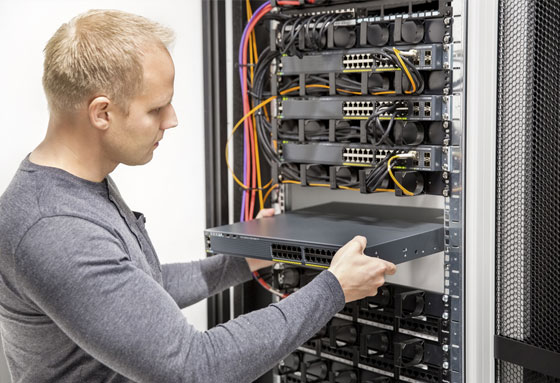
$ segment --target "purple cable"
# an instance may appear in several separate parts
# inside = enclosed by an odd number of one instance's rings
[[[242,90],[242,99],[244,99],[247,90],[243,88],[243,60],[242,54],[243,52],[243,47],[248,34],[248,30],[249,26],[254,19],[270,1],[263,4],[256,10],[247,24],[242,35],[239,48],[239,52],[238,56],[240,81]],[[248,141],[244,140],[244,144],[243,169],[244,167],[243,176],[243,183],[247,186],[247,181],[248,165],[245,154],[248,151],[247,142]],[[247,194],[244,190],[242,194],[241,217],[241,222],[245,221],[244,217],[244,213],[246,201],[246,194]],[[246,127],[246,123],[244,121],[244,132]]]

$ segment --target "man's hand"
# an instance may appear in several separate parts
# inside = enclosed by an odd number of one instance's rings
[[[252,258],[246,258],[246,260],[251,271],[251,272],[259,270],[263,268],[269,267],[275,264],[275,262],[271,261],[264,260]],[[274,216],[275,212],[273,208],[266,208],[268,209],[263,209],[258,212],[256,219]]]
[[[274,208],[267,208],[260,210],[259,213],[258,212],[256,219],[259,219],[265,217],[269,217],[274,216],[275,212]]]
[[[396,271],[396,266],[392,263],[377,258],[366,256],[363,252],[366,246],[367,242],[366,238],[362,236],[356,236],[350,241],[337,251],[328,270],[336,276],[344,292],[346,303],[351,302],[369,296],[373,296],[377,294],[377,289],[385,283],[385,274],[393,275]]]

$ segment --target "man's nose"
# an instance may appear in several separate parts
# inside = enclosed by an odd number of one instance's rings
[[[165,114],[166,112],[165,117],[163,121],[161,129],[164,130],[173,128],[177,126],[178,124],[178,120],[174,108],[170,103],[166,109]]]

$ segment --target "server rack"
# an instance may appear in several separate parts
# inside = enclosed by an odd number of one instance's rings
[[[446,187],[439,191],[440,196],[431,198],[427,195],[422,202],[398,201],[388,196],[380,196],[376,199],[384,204],[396,204],[409,205],[412,210],[414,206],[435,207],[445,212],[445,253],[425,262],[427,269],[436,264],[442,269],[436,281],[423,281],[427,287],[439,286],[437,295],[442,307],[441,319],[447,328],[449,338],[439,340],[434,346],[440,356],[437,376],[450,381],[461,381],[456,377],[461,375],[463,354],[462,314],[463,310],[462,281],[456,278],[462,274],[461,240],[462,234],[462,217],[463,189],[461,188],[463,175],[461,158],[462,146],[461,134],[464,115],[460,105],[452,109],[452,105],[464,103],[461,83],[462,69],[461,61],[463,30],[453,31],[454,41],[448,40],[446,68],[454,77],[454,87],[457,91],[439,98],[433,104],[442,104],[443,97],[449,108],[435,110],[441,113],[436,117],[444,120],[447,137],[447,146],[437,148],[440,161],[439,165],[447,178]],[[312,198],[304,188],[281,186],[276,200],[280,210],[309,206],[321,199],[332,200],[343,201],[372,203],[367,195],[348,196],[336,191],[329,191],[318,194],[314,190]],[[235,315],[246,311],[252,302],[257,307],[268,302],[269,297],[264,294],[262,301],[258,303],[253,297],[249,298],[245,292],[257,289],[245,286],[234,290],[233,309]],[[241,35],[243,2],[233,2],[231,10],[232,21],[231,26],[233,39]],[[227,320],[230,309],[227,296],[214,298],[210,305],[211,318],[219,317],[211,314],[221,313],[220,320]],[[220,11],[225,13],[224,4],[219,2],[204,2],[205,11],[216,21],[204,23],[208,25],[225,25],[224,19],[220,19]],[[460,13],[465,10],[455,2],[454,13],[445,15],[451,18],[465,17]],[[207,147],[216,149],[216,142],[208,132]],[[215,179],[217,170],[209,170],[208,179]],[[234,194],[233,205],[239,204],[239,192]],[[223,42],[217,42],[214,51],[223,49]],[[227,222],[214,220],[207,225],[213,226]],[[408,270],[409,280],[420,279]],[[240,110],[235,100],[230,100],[234,110]],[[213,109],[217,107],[216,100],[207,99],[207,106],[213,101]],[[214,154],[220,157],[224,150],[213,150]],[[219,127],[215,127],[214,134],[218,136]],[[234,90],[237,86],[233,80],[231,86]],[[228,33],[222,30],[222,38]],[[373,375],[376,369],[369,367]],[[454,192],[454,200],[449,196]],[[387,7],[392,3],[386,0]],[[264,382],[271,378],[262,378]],[[221,33],[214,30],[215,35]],[[209,325],[217,324],[210,321]],[[218,105],[224,105],[222,100]],[[214,159],[214,165],[219,160]],[[441,3],[442,8],[447,4]],[[237,149],[241,145],[237,142]],[[428,102],[432,102],[432,96]]]
[[[543,128],[551,125],[558,115],[558,105],[555,101],[554,58],[550,55],[556,52],[559,12],[556,2],[534,0],[474,2],[465,0],[444,2],[452,8],[452,57],[450,61],[454,84],[451,99],[450,132],[456,139],[441,147],[442,170],[448,173],[449,188],[445,195],[416,197],[397,201],[401,206],[438,208],[445,212],[445,251],[440,260],[424,259],[425,265],[403,266],[403,277],[387,286],[402,293],[415,286],[426,291],[438,290],[447,305],[450,322],[449,341],[439,345],[447,364],[440,367],[449,373],[438,381],[463,382],[558,382],[559,348],[554,333],[557,322],[558,293],[554,276],[558,274],[555,222],[558,218],[554,193],[548,188],[554,185],[554,169],[558,168],[554,150],[546,146],[557,142],[553,130]],[[206,84],[214,84],[212,93],[206,89],[207,137],[207,165],[207,183],[214,194],[208,209],[208,228],[235,221],[241,194],[235,190],[227,197],[223,187],[227,182],[227,172],[223,167],[224,119],[231,125],[234,119],[224,117],[228,110],[239,118],[240,104],[234,97],[224,98],[224,80],[233,95],[240,90],[232,75],[224,79],[223,74],[234,69],[233,57],[238,55],[227,36],[236,44],[241,35],[244,22],[244,1],[226,2],[203,0],[205,16],[205,61],[215,66],[213,74],[206,72]],[[209,301],[209,326],[264,305],[272,300],[268,294],[253,282]],[[324,202],[338,201],[372,203],[369,195],[353,195],[337,190],[316,191],[306,187],[283,185],[278,196],[278,209],[292,210]],[[338,329],[343,324],[367,324],[367,319],[357,317],[355,313],[363,308],[361,303],[338,314],[331,326]],[[348,356],[327,351],[329,367],[334,371],[329,378],[340,376]],[[312,341],[296,354],[303,359],[321,353],[322,342]],[[295,361],[286,360],[284,365],[258,380],[264,382],[281,382],[282,370]],[[306,156],[297,142],[287,146],[289,159],[299,160]],[[384,195],[375,197],[375,203],[394,204],[393,197]],[[441,268],[441,275],[432,274],[426,279],[424,269]],[[330,156],[330,166],[342,166],[344,162]],[[379,4],[391,4],[397,1],[379,0]],[[423,381],[405,376],[404,381]],[[547,265],[544,275],[538,268]],[[235,145],[237,151],[242,143],[238,140]],[[521,188],[512,185],[515,178]]]

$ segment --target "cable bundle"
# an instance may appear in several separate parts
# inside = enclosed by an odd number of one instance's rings
[[[280,36],[279,47],[282,54],[289,54],[301,56],[301,51],[314,50],[321,50],[325,48],[327,43],[327,32],[330,25],[333,24],[342,17],[342,14],[324,14],[322,15],[315,15],[307,17],[295,17],[288,20],[282,25]],[[303,35],[304,44],[300,45],[300,35]]]
[[[292,46],[296,46],[299,33],[304,33],[307,47],[322,48],[324,34],[330,24],[334,23],[342,15],[319,15],[303,18],[293,18],[286,22],[282,29],[282,35],[289,34],[281,46],[280,52],[273,52],[267,47],[258,59],[254,31],[255,26],[272,8],[269,2],[261,5],[253,15],[247,0],[248,22],[242,36],[239,52],[239,66],[244,116],[234,127],[226,145],[226,163],[236,182],[243,190],[242,199],[241,221],[252,219],[255,213],[256,196],[258,192],[260,208],[264,208],[264,203],[270,194],[278,185],[271,185],[272,181],[262,187],[259,153],[262,153],[266,161],[272,166],[278,167],[282,183],[300,183],[299,167],[295,164],[282,163],[276,151],[275,143],[271,142],[272,127],[267,112],[266,106],[278,97],[269,95],[266,99],[265,89],[270,76],[270,66],[281,54]],[[393,145],[390,135],[394,125],[398,105],[380,106],[369,119],[367,126],[372,128],[368,135],[368,141],[375,145],[385,144]],[[399,50],[386,48],[378,51],[380,60],[386,60],[406,73],[411,88],[404,91],[408,94],[417,93],[423,90],[422,77],[405,56]],[[232,136],[242,123],[244,127],[243,181],[238,180],[229,163],[227,147]],[[342,74],[337,81],[337,92],[360,95],[359,83]],[[335,138],[339,141],[359,139],[359,128],[349,125],[337,129]],[[309,76],[315,83],[305,84],[306,89],[311,92],[329,90],[328,79],[321,76]],[[299,91],[298,80],[293,80],[280,88],[279,94],[284,95]],[[369,186],[378,186],[386,174],[373,170],[370,174]],[[308,141],[320,141],[328,138],[328,132],[322,130],[308,135]],[[337,183],[341,189],[357,190],[355,183],[349,184],[347,180],[337,178]],[[391,117],[386,128],[379,117],[392,112]],[[379,89],[371,95],[393,94],[396,92]],[[279,132],[280,138],[287,139],[295,139],[294,135]],[[309,186],[331,187],[329,184],[309,183]],[[247,61],[248,50],[251,55]],[[389,168],[388,173],[392,175]]]
[[[253,218],[255,213],[254,209],[257,189],[259,193],[259,199],[261,210],[264,206],[260,169],[258,143],[254,126],[254,118],[252,119],[246,119],[244,123],[244,138],[243,187],[241,221]],[[247,9],[248,23],[243,33],[240,44],[239,53],[239,70],[242,94],[243,114],[246,115],[250,112],[251,107],[248,90],[248,70],[247,53],[249,42],[251,42],[251,47],[250,64],[258,60],[256,49],[256,44],[253,30],[260,19],[272,9],[269,2],[265,3],[258,8],[252,16],[249,1],[247,0],[248,5]],[[251,75],[253,78],[253,72],[251,69]]]

